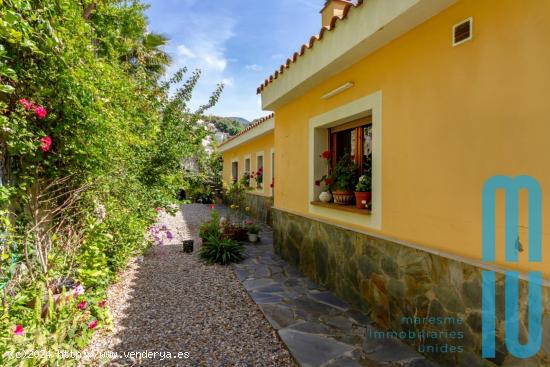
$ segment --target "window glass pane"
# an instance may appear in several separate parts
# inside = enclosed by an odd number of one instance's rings
[[[347,153],[353,156],[355,155],[355,131],[354,129],[348,130],[336,133],[336,155],[337,161],[343,156]]]
[[[366,174],[371,175],[372,155],[372,125],[368,125],[363,128],[363,173]]]

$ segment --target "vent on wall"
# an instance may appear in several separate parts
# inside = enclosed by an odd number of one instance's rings
[[[459,45],[472,39],[472,32],[473,20],[471,17],[453,26],[452,39],[452,45],[455,46]]]

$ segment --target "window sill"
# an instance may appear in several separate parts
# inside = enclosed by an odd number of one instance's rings
[[[316,206],[328,208],[343,211],[350,212],[358,214],[366,215],[370,215],[371,214],[371,210],[365,209],[359,209],[354,206],[356,205],[341,205],[333,203],[327,203],[319,201],[313,201],[309,204]]]

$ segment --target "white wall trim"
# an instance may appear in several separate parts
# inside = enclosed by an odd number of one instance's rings
[[[261,94],[263,109],[276,111],[279,107],[295,99],[330,77],[337,74],[375,52],[397,38],[454,4],[458,0],[368,0],[358,7],[350,10],[346,19],[342,21],[338,21],[335,29],[329,32],[325,32],[322,40],[316,41],[314,47],[308,50],[293,63],[281,74],[264,88]]]
[[[382,91],[371,94],[312,118],[309,122],[308,138],[309,142],[308,169],[309,175],[308,179],[308,207],[310,213],[356,225],[368,227],[374,229],[381,230],[382,225],[382,105]],[[328,149],[328,128],[340,125],[370,115],[372,116],[372,209],[370,215],[365,215],[312,205],[309,202],[316,200],[321,190],[315,187],[314,183],[315,179],[323,175],[326,171],[325,162],[318,158],[324,150]]]
[[[222,153],[235,148],[241,145],[250,141],[258,138],[270,133],[273,132],[275,125],[275,117],[273,117],[268,120],[253,128],[239,136],[228,142],[218,147],[217,151]]]

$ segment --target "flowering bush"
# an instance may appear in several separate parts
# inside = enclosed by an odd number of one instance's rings
[[[153,208],[166,208],[172,201],[173,193],[184,184],[180,164],[182,158],[200,155],[204,150],[200,141],[210,133],[199,128],[197,122],[204,111],[215,104],[222,90],[220,85],[205,106],[195,113],[189,111],[187,104],[200,73],[195,71],[185,82],[187,69],[178,70],[168,81],[160,80],[170,60],[160,47],[165,41],[162,37],[149,33],[143,5],[138,2],[102,2],[76,1],[56,1],[5,0],[0,7],[0,153],[5,164],[0,173],[0,280],[4,308],[0,322],[0,356],[9,351],[60,350],[72,351],[82,348],[95,330],[104,326],[107,315],[104,299],[106,287],[132,256],[142,253],[150,243],[144,235],[158,215]],[[28,365],[71,365],[71,361],[37,357],[28,361],[0,358],[3,366]],[[163,240],[168,240],[174,235],[167,230],[162,232]],[[183,88],[173,90],[172,86],[183,83]]]

